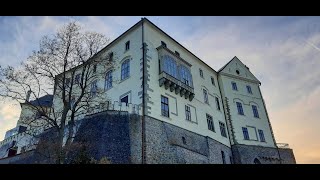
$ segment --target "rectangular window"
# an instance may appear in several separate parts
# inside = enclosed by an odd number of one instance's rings
[[[199,69],[200,75],[200,77],[205,78],[203,77],[203,73],[202,69]]]
[[[80,82],[80,74],[77,74],[75,77],[75,84],[79,84]]]
[[[218,97],[215,97],[216,105],[218,110],[220,110],[220,105]]]
[[[211,77],[212,86],[213,84],[215,87],[215,81],[213,77]]]
[[[161,112],[162,116],[169,117],[169,107],[168,98],[164,96],[161,96]]]
[[[180,57],[180,53],[176,51],[175,50],[175,54]]]
[[[224,123],[220,122],[219,123],[220,128],[221,136],[226,137],[227,137],[226,126]]]
[[[226,137],[227,137],[225,124],[221,122],[219,122],[220,129],[221,135],[221,136]]]
[[[236,102],[238,112],[239,113],[237,114],[244,115],[244,110],[243,112],[242,104],[240,102]]]
[[[183,65],[180,65],[178,69],[179,69],[180,77],[181,81],[187,85],[192,87],[192,76],[190,70],[190,69]]]
[[[97,80],[93,81],[91,84],[91,88],[90,93],[92,97],[96,96],[97,92]]]
[[[185,108],[186,120],[191,121],[191,111],[189,106],[185,105]]]
[[[121,80],[123,80],[129,77],[130,73],[130,60],[128,59],[122,63],[121,68]]]
[[[113,82],[112,74],[112,70],[111,70],[106,73],[105,82],[105,90],[107,90],[111,88],[112,88],[112,80]]]
[[[225,155],[224,151],[221,151],[222,159],[223,164],[226,164]]]
[[[235,82],[231,82],[232,84],[232,89],[236,91],[237,91],[237,84]]]
[[[206,89],[203,89],[204,101],[205,103],[209,104],[208,97],[208,95]]]
[[[166,43],[162,41],[161,40],[161,45],[165,47],[167,47]]]
[[[259,129],[258,131],[260,139],[261,142],[265,142],[265,138],[264,135],[263,130],[261,130]]]
[[[247,88],[247,92],[250,94],[252,94],[251,86],[247,85],[246,88]]]
[[[163,58],[163,64],[162,71],[164,71],[175,78],[179,79],[178,78],[178,68],[177,64],[175,60],[172,56],[166,55],[164,55]]]
[[[253,105],[252,104],[252,108],[254,117],[259,118],[258,109],[257,111],[257,106]]]
[[[208,127],[208,129],[214,132],[215,132],[214,125],[213,121],[212,116],[211,116],[207,114],[206,115]]]
[[[125,49],[126,51],[130,49],[130,41],[127,41],[125,44]]]
[[[243,135],[245,140],[249,140],[250,139],[249,136],[248,129],[246,127],[242,127]]]

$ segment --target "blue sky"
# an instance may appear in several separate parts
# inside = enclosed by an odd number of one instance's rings
[[[261,89],[266,102],[270,118],[277,141],[289,143],[293,149],[298,163],[320,163],[320,141],[314,141],[320,134],[320,121],[317,120],[320,115],[319,107],[320,103],[320,51],[320,17],[225,17],[204,17],[200,16],[192,17],[168,17],[164,16],[158,17],[151,17],[147,18],[216,70],[220,68],[231,59],[236,56],[249,67],[251,71],[262,83]],[[53,34],[56,29],[70,20],[75,19],[82,23],[85,29],[96,31],[104,34],[113,40],[141,19],[141,17],[84,17],[0,17],[0,64],[17,66],[31,54],[32,50],[37,50],[40,38],[45,35]],[[18,105],[9,102],[0,104],[0,140],[4,137],[5,130],[14,127],[19,116],[20,110]]]

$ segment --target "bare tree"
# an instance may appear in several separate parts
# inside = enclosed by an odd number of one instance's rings
[[[110,40],[103,35],[95,32],[87,32],[83,31],[78,23],[74,22],[70,22],[57,31],[53,36],[45,36],[41,39],[39,51],[34,51],[30,57],[18,68],[10,67],[0,67],[0,96],[12,99],[29,106],[36,112],[37,116],[26,118],[24,123],[28,125],[34,134],[40,129],[51,127],[55,129],[58,135],[57,144],[57,163],[64,163],[65,161],[67,147],[71,144],[75,129],[75,121],[77,117],[81,117],[93,107],[106,100],[106,96],[103,91],[97,88],[97,79],[104,78],[108,69],[113,66],[113,53],[109,52],[100,51]],[[53,104],[51,107],[42,106],[40,100],[43,95],[53,94],[54,95]],[[64,144],[65,132],[68,132],[67,139]],[[29,98],[35,102],[39,103],[30,103]]]

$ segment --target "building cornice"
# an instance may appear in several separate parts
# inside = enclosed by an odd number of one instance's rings
[[[247,81],[253,83],[257,83],[261,85],[261,82],[259,81],[252,80],[247,78],[241,77],[226,73],[222,72],[219,72],[219,76],[224,76],[222,75],[229,77],[242,80]]]

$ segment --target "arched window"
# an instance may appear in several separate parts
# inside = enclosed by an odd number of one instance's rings
[[[164,71],[174,77],[177,78],[177,65],[175,61],[171,56],[165,55],[164,58]]]
[[[130,62],[128,58],[127,60],[126,60],[122,63],[121,70],[121,80],[128,78],[130,74]]]
[[[187,85],[192,87],[192,77],[189,69],[186,67],[182,65],[180,65],[180,75],[181,81]]]
[[[261,163],[256,157],[254,160],[254,164],[261,164]]]
[[[105,78],[105,90],[107,90],[111,88],[112,88],[112,70],[111,70],[107,72]]]

